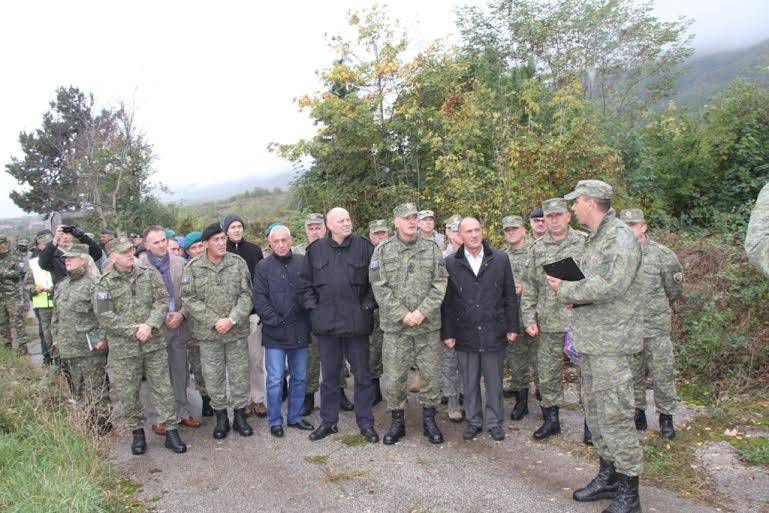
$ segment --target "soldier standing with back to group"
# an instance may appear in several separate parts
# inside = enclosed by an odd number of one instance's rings
[[[648,229],[643,212],[639,209],[627,209],[620,212],[620,219],[628,225],[640,240],[642,249],[642,263],[638,273],[637,284],[641,297],[644,328],[642,350],[634,355],[633,366],[635,402],[635,422],[637,430],[645,430],[647,426],[645,411],[647,405],[645,379],[646,369],[650,372],[653,382],[655,404],[659,414],[659,424],[660,432],[665,438],[672,439],[676,436],[672,418],[678,403],[675,385],[675,375],[676,367],[671,336],[672,312],[670,304],[683,294],[683,270],[674,252],[649,238],[647,234]]]
[[[440,248],[433,242],[417,235],[417,210],[414,204],[406,203],[393,210],[396,234],[375,248],[369,268],[369,276],[380,311],[381,326],[384,333],[383,358],[384,396],[392,416],[392,424],[383,439],[384,444],[394,444],[405,435],[404,411],[407,404],[406,382],[409,369],[415,359],[422,376],[420,399],[423,410],[423,433],[431,443],[440,444],[445,440],[435,421],[435,409],[440,403],[441,342],[440,337],[441,316],[440,309],[447,288],[447,274]]]
[[[17,351],[19,355],[27,354],[27,337],[24,325],[24,318],[20,301],[20,290],[24,272],[21,262],[17,255],[10,251],[10,242],[6,235],[0,235],[0,336],[6,347],[11,347],[12,340],[11,327],[14,327],[17,346]]]

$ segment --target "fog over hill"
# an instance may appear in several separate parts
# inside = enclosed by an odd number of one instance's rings
[[[220,199],[228,198],[258,187],[270,190],[276,188],[283,190],[288,190],[290,182],[296,175],[293,170],[287,170],[282,173],[266,177],[255,176],[248,178],[243,178],[211,184],[197,183],[180,184],[168,185],[168,191],[157,191],[162,202],[182,204],[191,204]]]

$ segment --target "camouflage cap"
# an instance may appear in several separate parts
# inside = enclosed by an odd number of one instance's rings
[[[620,218],[623,222],[628,223],[645,223],[645,219],[644,214],[642,210],[637,208],[627,209],[622,210],[620,214]]]
[[[598,199],[611,199],[613,192],[612,186],[600,180],[579,180],[575,189],[575,190],[563,196],[565,200],[573,200],[582,195]]]
[[[306,226],[316,224],[324,224],[325,220],[323,215],[319,213],[309,213],[305,219],[304,225]]]
[[[115,238],[109,241],[105,246],[105,251],[108,255],[114,252],[123,252],[133,247],[133,243],[127,238],[122,236],[121,237]]]
[[[38,244],[46,244],[52,240],[52,235],[49,233],[39,233],[35,238],[35,243]]]
[[[380,219],[369,222],[369,233],[374,233],[386,231],[389,231],[389,227],[384,219]]]
[[[455,223],[459,223],[461,220],[461,216],[457,215],[459,214],[454,214],[445,220],[444,223],[445,227],[448,228],[452,227]]]
[[[433,211],[429,210],[421,210],[423,211],[419,211],[417,215],[419,221],[420,220],[425,219],[429,217],[435,218],[435,215]]]
[[[8,241],[8,237],[5,235],[0,234],[0,244],[9,242]]]
[[[511,216],[506,216],[502,218],[502,229],[511,228],[518,228],[523,226],[523,220],[521,216],[515,215],[509,215]]]
[[[84,244],[72,244],[67,250],[63,251],[63,257],[81,257],[89,254],[89,247]]]
[[[542,207],[544,215],[547,215],[551,213],[563,213],[568,212],[567,201],[563,198],[552,198],[542,202]]]
[[[396,207],[393,211],[393,215],[396,217],[406,218],[412,215],[417,215],[418,213],[417,207],[412,203],[406,203]]]
[[[27,246],[30,244],[29,240],[25,239],[21,239],[17,241],[17,246]]]

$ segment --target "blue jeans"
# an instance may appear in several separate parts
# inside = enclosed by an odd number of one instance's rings
[[[306,387],[305,379],[306,375],[308,348],[285,349],[265,347],[266,385],[266,395],[268,414],[268,423],[270,427],[283,424],[283,417],[281,411],[283,383],[285,374],[285,366],[287,360],[290,377],[288,396],[288,407],[287,412],[288,424],[294,424],[300,422]]]

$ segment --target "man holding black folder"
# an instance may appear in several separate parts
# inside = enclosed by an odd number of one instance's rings
[[[642,328],[638,313],[639,307],[637,276],[642,257],[640,242],[631,229],[617,218],[611,206],[612,187],[604,182],[596,180],[582,180],[564,199],[575,201],[571,208],[580,223],[591,232],[577,261],[585,278],[578,281],[565,281],[548,275],[548,284],[561,304],[575,306],[571,323],[573,347],[580,355],[582,398],[588,424],[593,434],[593,442],[600,457],[600,469],[596,478],[572,495],[579,502],[611,498],[615,499],[606,510],[615,513],[641,512],[638,489],[643,463],[643,457],[634,423],[634,401],[631,365],[634,354],[641,349]]]

